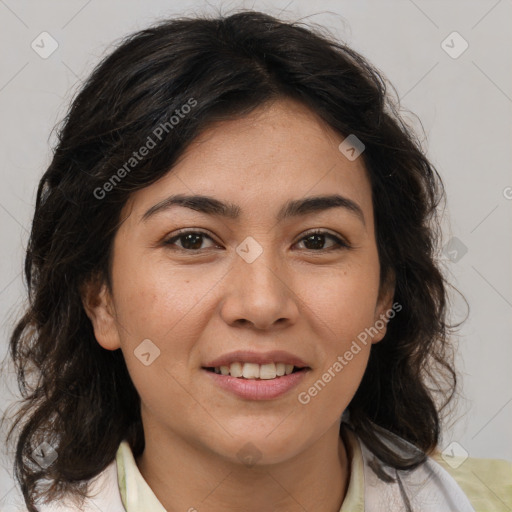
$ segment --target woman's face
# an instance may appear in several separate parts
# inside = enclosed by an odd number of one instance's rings
[[[141,399],[145,431],[157,429],[194,446],[236,462],[249,442],[254,445],[262,462],[274,463],[290,458],[318,441],[329,429],[337,428],[342,414],[355,393],[365,371],[371,344],[380,340],[386,331],[378,321],[390,307],[393,289],[379,295],[379,263],[375,237],[370,184],[361,157],[351,161],[337,148],[343,138],[328,128],[310,111],[292,100],[279,100],[240,120],[220,122],[202,133],[168,174],[155,183],[133,194],[123,211],[113,249],[112,296],[103,288],[100,302],[89,311],[98,341],[106,350],[121,348],[130,374]],[[256,380],[217,374],[205,368],[226,355],[228,362],[251,363],[241,370],[269,377],[285,363],[308,367],[290,376]],[[174,195],[210,197],[212,202],[175,205],[164,201]],[[343,197],[329,207],[321,201],[300,204],[314,197],[336,195]],[[382,328],[362,344],[357,337],[377,323]],[[229,368],[236,375],[238,365]],[[191,233],[178,236],[181,229]]]

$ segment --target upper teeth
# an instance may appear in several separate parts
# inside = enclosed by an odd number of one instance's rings
[[[243,377],[247,379],[273,379],[279,376],[287,375],[292,373],[294,365],[281,363],[272,363],[260,365],[255,363],[247,363],[235,362],[228,366],[215,367],[214,371],[223,375],[230,375],[233,377]]]

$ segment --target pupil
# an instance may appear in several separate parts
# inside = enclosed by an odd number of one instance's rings
[[[182,242],[184,238],[185,242],[186,243],[182,243],[182,244],[184,248],[189,249],[199,249],[201,245],[202,239],[202,235],[196,234],[187,234],[182,236]],[[188,243],[192,240],[195,240],[196,243]]]
[[[309,249],[321,249],[323,246],[323,241],[324,235],[318,234],[314,234],[307,237],[305,242],[306,246],[308,244],[307,240],[308,240],[316,239],[316,243],[317,244],[313,243],[314,247],[306,247]]]

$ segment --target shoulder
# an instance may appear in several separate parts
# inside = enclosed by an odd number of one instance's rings
[[[71,497],[60,501],[45,504],[41,503],[35,504],[40,512],[96,512],[100,511],[117,512],[126,512],[122,503],[119,489],[117,471],[117,464],[115,459],[101,472],[95,477],[89,481],[89,497],[80,507],[73,501]],[[25,508],[22,512],[27,512]]]
[[[397,511],[412,510],[426,512],[476,512],[469,498],[454,478],[439,464],[431,457],[424,458],[424,454],[416,447],[404,439],[391,432],[379,427],[376,434],[384,444],[397,455],[408,459],[416,455],[418,460],[425,459],[421,463],[412,469],[398,469],[384,462],[373,453],[358,436],[362,455],[364,479],[364,512],[379,512],[384,508]]]
[[[469,498],[476,512],[499,512],[512,510],[512,462],[496,459],[453,457],[443,457],[442,453],[437,452],[430,456],[451,475]]]

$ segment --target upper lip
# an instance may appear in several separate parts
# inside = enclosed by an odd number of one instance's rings
[[[253,363],[261,365],[272,363],[278,363],[291,364],[300,368],[309,367],[306,363],[298,357],[290,353],[280,350],[258,353],[259,352],[239,350],[221,356],[207,363],[203,367],[208,368],[224,366],[230,366],[233,362],[249,363]]]

